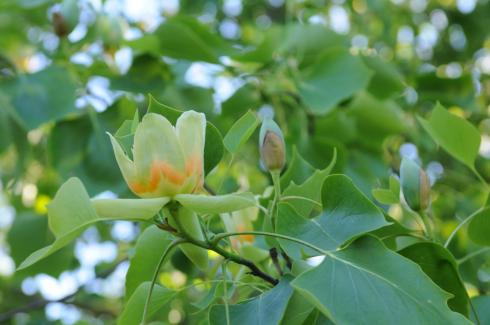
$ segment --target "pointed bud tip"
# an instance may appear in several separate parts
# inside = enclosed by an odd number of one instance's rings
[[[260,133],[260,144],[259,142],[261,158],[264,165],[269,171],[281,171],[284,167],[286,160],[286,155],[285,144],[282,132],[277,124],[271,119],[267,119],[263,121]]]

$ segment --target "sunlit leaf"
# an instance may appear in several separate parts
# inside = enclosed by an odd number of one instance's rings
[[[276,229],[279,233],[303,240],[325,250],[335,250],[351,239],[368,232],[388,225],[382,213],[352,182],[349,178],[343,175],[331,175],[326,178],[322,190],[322,200],[323,210],[320,215],[312,219],[308,219],[301,215],[290,205],[286,203],[280,203]],[[279,240],[284,250],[291,256],[297,258],[304,253],[311,255],[318,255],[319,253],[308,249],[286,240]]]
[[[455,158],[459,160],[474,171],[474,162],[478,154],[481,138],[478,129],[466,120],[449,112],[439,103],[437,103],[429,119],[418,118],[419,121],[435,142]]]
[[[344,250],[332,253],[317,267],[302,274],[291,283],[298,290],[319,309],[336,323],[347,324],[462,324],[472,324],[469,320],[460,314],[450,310],[447,305],[447,299],[452,296],[436,286],[428,276],[424,274],[417,264],[387,249],[377,240],[371,237],[364,237],[357,240]]]

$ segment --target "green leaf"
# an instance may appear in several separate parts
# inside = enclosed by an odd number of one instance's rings
[[[300,215],[291,205],[284,203],[279,204],[279,210],[276,229],[279,233],[303,240],[325,250],[336,250],[348,241],[367,232],[389,225],[381,212],[352,182],[346,175],[331,175],[325,179],[322,190],[322,198],[323,212],[318,216],[312,219],[308,219]],[[279,240],[281,245],[288,254],[294,258],[299,258],[305,248],[289,241]],[[306,250],[308,255],[319,255],[316,251]]]
[[[225,147],[230,153],[235,154],[240,148],[250,137],[253,133],[259,124],[259,120],[255,113],[249,111],[239,119],[238,119],[227,133],[223,140]]]
[[[92,132],[91,124],[88,115],[84,115],[78,118],[65,120],[56,123],[56,124],[51,131],[48,138],[47,149],[48,158],[50,163],[54,167],[63,175],[67,174],[80,165],[85,157],[88,140],[88,136],[81,136],[82,134],[87,135]]]
[[[297,198],[292,198],[288,201],[295,210],[302,216],[308,216],[311,214],[312,210],[321,206],[321,191],[324,181],[331,172],[336,162],[337,152],[338,151],[334,150],[333,158],[328,166],[322,170],[317,170],[305,181],[300,186],[293,182],[286,188],[282,194],[283,197],[291,196]],[[316,204],[307,200],[312,200],[319,204]],[[308,199],[306,200],[300,198],[302,198]]]
[[[260,99],[260,94],[256,87],[249,83],[248,83],[236,90],[231,97],[224,101],[221,105],[222,112],[220,116],[228,117],[234,121],[238,120],[243,114],[246,114],[247,110],[251,109],[258,109],[262,103]]]
[[[280,323],[284,315],[288,303],[293,292],[293,289],[290,285],[288,280],[283,280],[272,289],[243,303],[228,306],[230,324],[256,325],[263,324],[272,325]],[[224,305],[215,305],[211,307],[209,314],[209,321],[211,325],[218,324],[226,324],[226,310]]]
[[[451,309],[468,317],[469,298],[458,271],[458,265],[452,254],[442,246],[436,243],[426,242],[420,242],[409,246],[397,252],[418,264],[427,275],[441,288],[455,296],[448,300],[448,304]]]
[[[377,188],[379,189],[374,189],[372,190],[372,194],[375,199],[382,204],[390,205],[391,204],[395,204],[399,202],[399,196],[396,196],[391,190],[387,189]]]
[[[144,306],[150,286],[151,282],[144,282],[138,286],[127,302],[122,313],[119,317],[117,323],[119,325],[140,325],[142,320]],[[169,300],[176,294],[174,292],[160,285],[155,284],[151,297],[148,309],[147,320],[149,320],[156,315],[158,311],[168,304]]]
[[[114,76],[110,78],[110,84],[111,88],[125,91],[141,93],[146,93],[163,89],[166,82],[165,78],[166,76],[170,77],[170,72],[168,67],[160,57],[144,54],[134,58],[130,68],[126,74],[118,76]]]
[[[221,134],[217,128],[207,120],[206,129],[206,133],[204,153],[204,163],[205,173],[208,173],[221,161],[224,151],[223,139]],[[149,100],[148,112],[151,112],[160,114],[167,118],[171,123],[175,125],[176,121],[183,111],[181,111],[161,103],[156,100],[150,95]]]
[[[474,162],[478,154],[481,138],[478,129],[469,122],[462,118],[450,113],[438,102],[428,120],[418,117],[419,122],[437,144],[438,144],[451,155],[465,164],[474,171]]]
[[[18,270],[25,268],[48,256],[67,245],[77,237],[89,226],[99,221],[112,220],[146,220],[152,217],[168,202],[168,198],[127,200],[123,199],[93,200],[91,201],[81,181],[77,178],[71,178],[61,186],[52,202],[48,206],[49,227],[55,236],[55,240],[52,244],[34,252],[26,258],[18,268]]]
[[[53,237],[48,228],[48,218],[32,214],[21,213],[16,216],[12,225],[7,235],[7,241],[10,249],[9,253],[16,265],[20,265],[22,261],[30,255],[30,253],[47,245],[53,241]],[[16,275],[22,277],[44,273],[52,276],[57,277],[64,271],[68,269],[73,261],[73,247],[67,246],[38,263],[34,267],[17,272]]]
[[[472,303],[477,314],[478,315],[479,323],[483,325],[484,324],[490,324],[490,296],[488,295],[481,295],[483,296],[478,296],[471,299]],[[473,312],[472,314],[471,312],[471,320],[476,323],[476,319]]]
[[[350,104],[348,113],[356,122],[358,131],[364,135],[366,139],[361,138],[362,142],[370,143],[376,141],[377,143],[382,141],[383,138],[391,134],[398,134],[407,130],[407,126],[403,112],[400,106],[391,100],[380,100],[365,92],[361,92]]]
[[[477,244],[485,246],[490,246],[490,206],[479,211],[473,218],[470,222],[468,228],[468,234],[471,240]]]
[[[302,325],[308,317],[311,312],[313,311],[314,307],[311,302],[304,298],[299,292],[295,291],[292,295],[289,301],[284,315],[281,324],[286,325]]]
[[[324,115],[331,111],[338,103],[366,87],[370,78],[372,73],[364,64],[361,58],[352,55],[345,49],[335,48],[328,50],[322,55],[318,59],[315,64],[302,71],[301,81],[299,84],[299,93],[302,99],[313,113],[319,115]]]
[[[220,282],[214,282],[211,287],[207,294],[195,303],[191,304],[200,310],[200,311],[206,309],[215,301],[219,299],[220,300],[224,298],[224,284],[221,280]],[[235,291],[234,284],[227,281],[227,289],[228,299],[230,299]]]
[[[25,128],[29,130],[34,129],[47,122],[56,121],[61,119],[67,115],[77,113],[75,106],[75,100],[76,82],[72,76],[62,67],[55,65],[51,65],[47,68],[34,74],[21,75],[14,79],[4,82],[0,82],[0,89],[9,95],[11,99],[10,101],[15,110],[14,114]]]
[[[233,53],[232,48],[215,33],[211,32],[208,28],[197,20],[189,17],[184,17],[180,16],[166,20],[154,33],[158,40],[160,54],[179,59],[183,59],[191,61],[203,61],[213,63],[220,63],[219,57],[225,55],[229,55]]]
[[[346,38],[326,27],[318,24],[303,24],[298,23],[294,24],[289,24],[286,26],[284,35],[279,34],[275,37],[279,37],[277,48],[278,52],[282,53],[285,55],[295,55],[301,59],[301,66],[305,66],[310,64],[323,54],[326,49],[338,48],[347,44]]]
[[[391,98],[397,95],[399,95],[404,88],[404,84],[402,80],[402,76],[393,64],[383,59],[379,56],[363,56],[363,61],[368,67],[374,71],[374,74],[371,79],[368,86],[368,91],[378,98],[383,99]]]
[[[291,161],[287,169],[281,177],[281,188],[287,188],[290,184],[292,182],[299,184],[304,182],[315,172],[315,168],[302,157],[299,153],[296,147],[293,147]]]
[[[172,242],[172,238],[169,233],[163,231],[155,226],[150,226],[139,236],[135,246],[135,251],[134,255],[130,260],[130,265],[126,277],[126,289],[125,294],[127,298],[131,297],[133,293],[139,285],[146,281],[150,281],[159,262],[165,248]]]
[[[199,214],[216,214],[230,212],[252,207],[257,206],[257,202],[253,194],[249,192],[244,192],[240,193],[235,193],[224,195],[208,196],[210,195],[184,194],[178,194],[173,198],[185,207]]]
[[[293,287],[298,290],[336,324],[397,324],[401,325],[424,324],[472,324],[460,314],[450,310],[447,305],[447,300],[451,295],[435,285],[429,277],[425,275],[417,264],[387,249],[375,238],[366,236],[357,240],[344,250],[332,253],[318,266],[298,276],[292,283]]]

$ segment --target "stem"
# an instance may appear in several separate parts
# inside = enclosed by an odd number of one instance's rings
[[[420,215],[423,222],[424,226],[426,230],[427,236],[428,236],[430,240],[434,241],[434,235],[433,228],[432,228],[430,220],[426,212],[424,211],[420,211],[419,214]]]
[[[276,170],[277,171],[271,171],[271,174],[274,187],[274,197],[272,205],[270,212],[270,217],[271,221],[272,229],[275,230],[275,223],[277,211],[277,205],[281,194],[280,179],[280,172]]]
[[[233,253],[227,251],[219,246],[217,241],[213,240],[209,241],[204,241],[194,238],[188,234],[182,226],[178,217],[174,218],[174,219],[177,224],[177,226],[181,231],[180,235],[182,236],[186,242],[190,243],[205,249],[211,250],[217,253],[227,259],[239,264],[247,266],[251,270],[251,274],[257,276],[274,285],[278,284],[278,280],[272,277],[261,270],[251,261]]]
[[[149,305],[152,293],[159,271],[163,264],[167,256],[168,256],[172,249],[182,243],[186,242],[186,240],[184,239],[178,239],[174,241],[168,246],[167,246],[161,257],[159,262],[155,270],[150,286],[145,303],[143,311],[141,325],[143,325],[146,323],[146,319]]]
[[[477,168],[472,168],[473,173],[474,173],[481,182],[485,187],[488,191],[489,187],[489,186],[487,182],[486,181],[476,169]]]
[[[258,231],[247,231],[245,232],[238,232],[222,233],[215,236],[211,242],[213,244],[217,244],[221,240],[228,237],[244,235],[249,235],[268,236],[288,240],[302,245],[312,249],[318,252],[323,255],[330,255],[329,252],[318,247],[305,241],[292,237],[285,235],[275,233]]]
[[[228,302],[227,286],[226,271],[226,265],[227,261],[226,260],[222,263],[223,283],[223,292],[224,294],[223,299],[225,307],[226,320],[226,324],[229,325],[230,325],[229,309]]]
[[[474,218],[478,213],[482,211],[482,207],[474,212],[468,217],[459,223],[456,227],[451,233],[444,245],[445,248],[447,248],[452,240],[456,234],[463,226]]]
[[[279,281],[264,272],[257,267],[253,262],[233,253],[229,252],[222,248],[218,246],[207,245],[201,247],[209,249],[217,253],[225,258],[238,264],[245,265],[251,270],[250,274],[260,277],[273,285],[277,285]]]
[[[484,247],[467,255],[462,258],[457,260],[458,264],[460,265],[464,263],[474,257],[486,252],[490,251],[490,247]]]

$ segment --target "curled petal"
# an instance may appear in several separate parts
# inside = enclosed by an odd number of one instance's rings
[[[124,178],[126,182],[135,193],[135,190],[128,184],[135,184],[136,180],[136,172],[134,164],[126,155],[124,151],[118,141],[110,133],[106,133],[109,135],[110,139],[115,155],[116,160]]]

